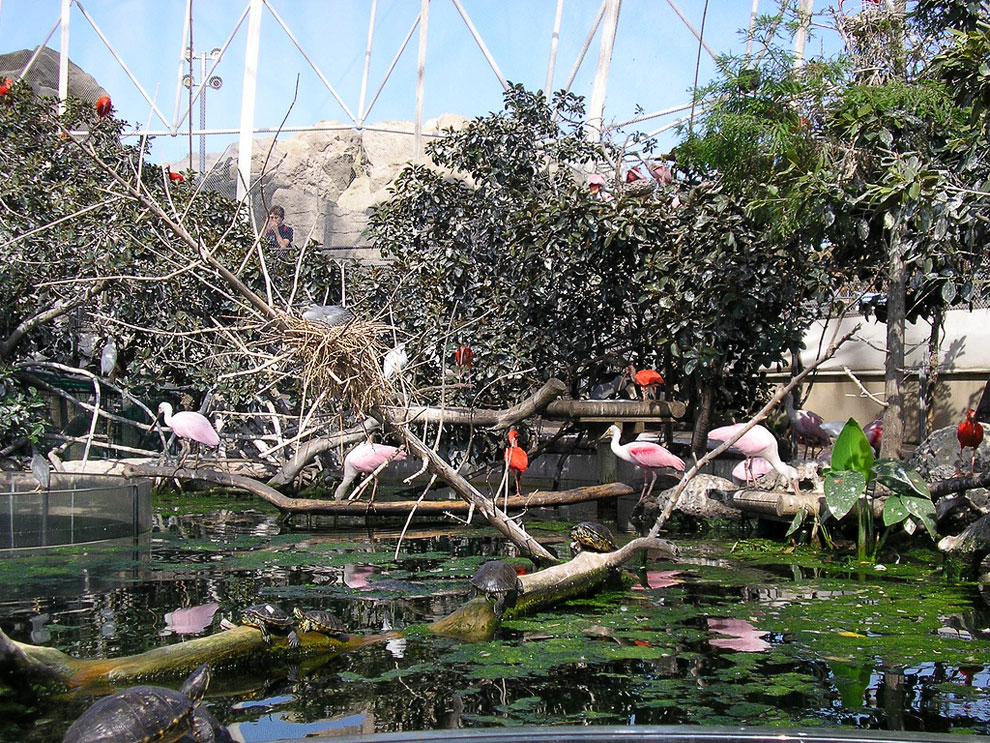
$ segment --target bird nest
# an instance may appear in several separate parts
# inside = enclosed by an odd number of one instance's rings
[[[396,392],[391,382],[383,376],[382,359],[388,349],[380,340],[390,328],[381,323],[356,319],[344,325],[335,326],[284,316],[285,329],[281,339],[287,350],[298,362],[302,385],[306,388],[339,400],[344,407],[360,413],[394,398]]]
[[[836,14],[837,28],[844,41],[848,51],[856,63],[856,75],[860,82],[873,85],[880,84],[902,73],[905,62],[903,43],[905,24],[904,12],[893,4],[881,1],[863,0],[858,10],[846,8],[840,3]]]

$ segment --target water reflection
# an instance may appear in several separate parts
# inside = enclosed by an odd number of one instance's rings
[[[245,740],[495,725],[587,723],[779,725],[833,725],[903,730],[990,732],[990,675],[981,655],[990,621],[977,589],[964,587],[934,628],[920,627],[914,619],[894,630],[891,624],[907,607],[885,616],[885,603],[899,586],[918,593],[907,581],[887,583],[889,592],[870,592],[867,578],[840,580],[787,564],[743,568],[689,549],[690,559],[680,565],[646,565],[631,582],[591,599],[576,599],[558,609],[508,622],[494,642],[469,644],[415,633],[332,659],[274,662],[268,659],[216,672],[207,700],[211,710]],[[454,611],[468,595],[468,577],[489,556],[513,558],[503,539],[486,528],[419,528],[403,536],[399,559],[392,559],[400,530],[281,531],[270,514],[230,509],[205,517],[157,516],[155,533],[148,539],[49,555],[12,555],[0,569],[0,626],[16,640],[53,646],[82,657],[119,656],[217,631],[221,619],[238,622],[240,608],[259,601],[332,611],[355,633],[374,634],[431,621]],[[15,709],[0,721],[0,742],[56,740],[90,700],[83,697]],[[900,663],[862,649],[864,641],[896,632],[918,632],[910,642],[925,653],[918,662]],[[843,636],[848,620],[843,614],[830,625],[829,612],[857,608],[875,611],[879,619]],[[937,654],[952,651],[958,660],[947,664]]]

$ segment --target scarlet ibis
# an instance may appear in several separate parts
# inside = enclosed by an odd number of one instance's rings
[[[158,408],[158,413],[165,423],[183,442],[184,453],[180,460],[180,466],[188,454],[191,441],[213,448],[219,446],[219,435],[206,417],[195,411],[180,411],[173,414],[173,409],[171,404],[167,402],[161,402]],[[157,424],[157,417],[151,428]]]
[[[112,110],[112,105],[111,98],[105,95],[98,98],[95,103],[95,110],[98,116],[102,119],[108,118]]]
[[[971,476],[975,469],[975,460],[977,449],[981,443],[984,437],[984,430],[982,424],[974,419],[975,410],[968,408],[965,419],[959,425],[957,429],[957,438],[960,444],[960,457],[962,455],[964,448],[969,447],[973,449],[971,461]]]
[[[637,370],[631,365],[626,368],[626,374],[640,389],[644,400],[655,397],[655,389],[660,385],[665,384],[663,378],[656,370],[650,369]]]
[[[461,345],[454,351],[454,361],[458,368],[458,378],[465,368],[469,370],[473,367],[474,354],[471,348],[467,345]]]
[[[618,425],[613,424],[607,430],[602,438],[612,438],[610,447],[615,456],[638,467],[643,474],[643,486],[640,497],[640,502],[651,493],[658,476],[657,470],[664,468],[671,468],[677,471],[684,471],[685,467],[683,460],[672,453],[664,447],[650,441],[636,440],[626,444],[620,444],[621,430]]]
[[[174,183],[179,184],[184,182],[184,176],[180,173],[171,171],[167,166],[168,178]]]
[[[394,461],[403,461],[406,457],[406,453],[396,447],[372,442],[363,442],[355,447],[345,456],[343,464],[344,474],[343,479],[335,491],[334,496],[335,500],[343,500],[351,484],[359,474],[373,474],[381,465]],[[377,486],[377,476],[373,475],[374,479],[371,500],[373,501]]]
[[[517,496],[521,496],[521,483],[522,475],[528,468],[528,456],[525,450],[518,446],[519,432],[515,429],[511,429],[506,436],[510,445],[506,448],[504,456],[505,462],[510,471],[513,475],[515,483]]]
[[[788,394],[784,399],[785,409],[792,431],[796,436],[799,443],[803,443],[805,447],[805,456],[807,457],[808,449],[821,449],[828,446],[832,442],[828,433],[823,427],[824,419],[819,415],[811,411],[794,407],[792,395]]]
[[[882,415],[872,421],[863,428],[865,434],[871,447],[873,448],[875,453],[879,454],[880,446],[882,441],[883,429],[883,419]]]
[[[796,495],[799,494],[797,485],[798,473],[794,467],[785,463],[780,459],[777,440],[768,429],[760,425],[755,425],[740,438],[732,446],[744,454],[749,460],[759,457],[767,460],[776,471],[786,478]],[[713,429],[708,433],[708,438],[715,441],[723,442],[727,441],[737,434],[747,424],[739,423]],[[752,464],[749,469],[752,473]]]
[[[6,96],[9,92],[13,84],[13,80],[8,77],[3,82],[0,86],[0,97]]]

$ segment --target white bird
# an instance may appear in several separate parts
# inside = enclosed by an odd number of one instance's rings
[[[406,352],[404,342],[397,345],[385,355],[383,363],[383,374],[386,379],[391,379],[397,376],[400,371],[408,365],[408,357]]]
[[[42,454],[35,450],[32,455],[30,466],[32,474],[38,483],[38,488],[37,492],[42,490],[49,491],[51,482],[51,472],[48,460]]]
[[[105,377],[110,375],[116,365],[118,354],[116,345],[113,338],[109,336],[102,350],[100,365],[101,375]]]

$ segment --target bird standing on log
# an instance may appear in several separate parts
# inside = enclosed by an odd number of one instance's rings
[[[359,474],[371,474],[373,478],[373,488],[370,501],[374,500],[378,484],[376,472],[379,468],[393,461],[403,461],[407,457],[405,452],[393,446],[371,442],[364,442],[354,447],[345,457],[343,464],[344,474],[343,479],[336,489],[334,495],[335,500],[342,500],[346,495],[351,484]]]
[[[521,496],[521,483],[522,475],[528,468],[528,456],[525,450],[518,445],[519,434],[516,429],[510,429],[507,435],[509,445],[505,451],[504,457],[506,465],[514,478],[517,496]]]
[[[180,467],[188,455],[191,441],[213,448],[219,446],[219,435],[206,417],[196,411],[180,411],[173,414],[173,408],[169,402],[161,402],[158,408],[158,413],[168,427],[182,440],[184,452],[179,461]],[[152,430],[159,420],[157,416],[152,426]]]
[[[957,439],[960,444],[960,456],[961,458],[964,448],[969,447],[973,449],[971,461],[971,466],[970,475],[973,475],[975,470],[975,459],[979,445],[982,443],[984,436],[984,430],[982,424],[974,419],[975,411],[968,408],[965,419],[959,425],[957,429]]]
[[[638,467],[643,475],[643,488],[638,502],[642,502],[652,491],[658,476],[657,470],[664,468],[671,468],[682,473],[686,467],[684,461],[659,444],[649,441],[637,440],[623,445],[619,443],[621,435],[621,428],[613,423],[607,430],[602,438],[611,438],[611,449],[615,456]]]
[[[746,456],[749,461],[759,456],[768,461],[775,470],[787,479],[795,494],[799,496],[798,483],[798,472],[794,467],[785,463],[780,459],[777,440],[768,429],[760,425],[755,425],[731,445]],[[710,440],[722,442],[728,441],[748,424],[739,423],[713,429],[707,434]],[[748,469],[752,473],[752,463]]]
[[[467,345],[462,344],[454,351],[454,360],[457,367],[457,376],[459,380],[465,368],[469,375],[473,364],[474,358],[474,354],[471,348]]]

